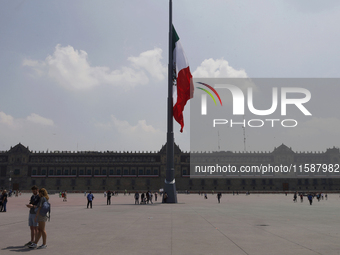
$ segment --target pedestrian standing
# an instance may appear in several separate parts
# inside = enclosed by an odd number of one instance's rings
[[[217,195],[218,201],[219,204],[220,202],[220,200],[222,196],[221,192],[220,191]]]
[[[30,199],[29,204],[25,205],[29,208],[30,208],[29,213],[28,224],[30,228],[31,235],[31,239],[27,244],[26,242],[25,246],[29,246],[34,242],[35,238],[35,237],[38,233],[38,223],[39,222],[35,221],[36,213],[36,208],[38,208],[39,200],[40,202],[40,197],[38,193],[38,187],[34,185],[31,189],[33,194],[32,195]]]
[[[311,206],[312,204],[313,198],[312,194],[309,194],[308,197],[308,199],[310,203]]]
[[[320,201],[321,197],[321,193],[320,193],[316,195],[318,202]]]
[[[139,204],[139,193],[140,192],[136,191],[134,196],[135,200],[135,204]]]
[[[152,205],[153,203],[152,201],[153,195],[150,191],[149,193],[149,198]]]
[[[108,190],[107,193],[107,205],[111,205],[111,196],[112,194],[110,190]]]
[[[3,190],[2,195],[2,212],[6,212],[7,210],[7,190]]]
[[[47,239],[47,234],[45,228],[45,227],[47,220],[47,215],[43,216],[40,213],[42,207],[45,202],[48,202],[49,198],[48,194],[46,189],[43,188],[39,190],[39,194],[40,200],[39,199],[38,209],[36,213],[35,220],[37,223],[38,221],[38,227],[39,231],[37,232],[35,237],[35,241],[29,246],[27,247],[34,249],[34,248],[43,249],[47,248],[47,243],[46,245]],[[41,237],[42,237],[43,241],[43,243],[41,246],[37,247],[37,245]]]
[[[157,192],[155,192],[155,201],[157,201]]]
[[[143,192],[141,195],[141,199],[140,204],[145,204],[145,196]]]
[[[65,189],[64,193],[63,202],[67,202],[67,191]]]
[[[90,191],[88,195],[87,196],[87,202],[88,200],[87,205],[87,209],[89,206],[90,205],[91,210],[92,208],[92,202],[94,198],[94,197],[91,191]]]
[[[146,200],[147,204],[149,204],[150,198],[150,193],[148,190],[146,193]]]
[[[166,192],[164,192],[163,197],[163,202],[166,203],[167,203],[167,200],[168,196]]]
[[[1,213],[3,209],[2,198],[2,194],[3,190],[0,190],[0,211]]]

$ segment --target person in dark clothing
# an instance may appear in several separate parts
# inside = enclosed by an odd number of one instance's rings
[[[135,204],[139,204],[139,193],[137,190],[134,196],[135,200]]]
[[[111,205],[111,198],[112,194],[110,190],[108,191],[107,192],[107,205]]]
[[[149,204],[150,198],[150,194],[148,190],[146,193],[146,198],[147,204]]]
[[[313,198],[312,194],[309,194],[308,197],[308,199],[310,203],[311,206],[312,204]]]
[[[40,199],[40,197],[38,193],[38,187],[34,185],[31,189],[33,194],[31,196],[29,204],[25,205],[29,208],[30,208],[29,215],[29,225],[31,233],[31,241],[30,241],[24,245],[27,246],[31,245],[34,241],[35,236],[38,234],[38,222],[34,220],[36,216],[36,211],[35,211],[38,206]]]
[[[7,202],[7,191],[5,190],[3,190],[2,195],[2,206],[1,210],[4,212],[8,211],[7,210],[7,206],[6,208]]]
[[[167,201],[168,196],[166,192],[164,192],[163,197],[163,202],[166,203]]]
[[[219,204],[220,202],[220,200],[222,196],[221,192],[220,191],[217,195],[218,201]]]
[[[145,197],[144,193],[143,192],[141,195],[141,200],[140,204],[144,204],[145,202],[144,198],[145,200],[144,196]]]
[[[3,190],[0,190],[0,211],[1,213],[3,209],[2,198],[2,194]]]

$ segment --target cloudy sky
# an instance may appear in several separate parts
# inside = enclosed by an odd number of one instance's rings
[[[168,34],[168,0],[65,1],[45,1],[5,0],[0,3],[0,150],[6,150],[20,142],[32,150],[41,150],[158,151],[166,141]],[[318,78],[340,77],[339,61],[340,29],[340,1],[330,0],[323,1],[311,0],[257,0],[173,0],[173,21],[187,56],[194,77],[211,77]],[[183,134],[179,133],[179,124],[174,125],[176,143],[185,151],[190,150],[189,107],[185,113],[185,126]]]

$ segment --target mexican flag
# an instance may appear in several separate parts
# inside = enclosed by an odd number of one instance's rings
[[[194,86],[193,87],[192,74],[191,76],[189,65],[185,55],[179,38],[175,30],[174,26],[172,26],[173,31],[172,32],[172,41],[173,59],[174,77],[177,81],[173,89],[173,115],[175,119],[181,126],[180,132],[183,132],[184,123],[183,114],[184,107],[189,99],[193,98]]]

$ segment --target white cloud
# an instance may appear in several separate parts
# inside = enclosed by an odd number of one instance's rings
[[[27,66],[34,70],[36,75],[39,77],[43,76],[46,70],[45,68],[47,64],[42,61],[32,60],[28,59],[24,59],[22,63],[23,66]],[[31,76],[35,76],[33,75],[31,74]]]
[[[127,121],[123,121],[118,119],[114,116],[113,115],[111,116],[113,123],[114,127],[117,128],[120,133],[129,134],[135,133],[134,134],[142,132],[152,133],[156,133],[158,131],[150,125],[148,125],[146,124],[146,120],[139,120],[137,125],[135,126],[130,125]]]
[[[49,126],[53,126],[54,124],[53,120],[42,117],[37,114],[33,113],[25,119],[29,120],[28,121],[38,124]]]
[[[93,72],[87,60],[87,53],[81,50],[79,51],[70,46],[62,47],[58,44],[53,55],[46,58],[46,63],[48,67],[48,75],[53,78],[57,80],[61,85],[68,87],[77,89],[80,88],[86,88],[98,85],[98,80],[93,77]]]
[[[193,72],[193,77],[196,78],[246,78],[248,77],[244,69],[237,70],[233,68],[233,67],[229,65],[228,61],[221,59],[219,59],[215,60],[211,58],[203,61],[199,67]]]
[[[149,82],[149,79],[145,71],[145,70],[154,78],[158,80],[162,80],[165,78],[166,68],[161,63],[162,55],[162,50],[158,48],[141,53],[138,57],[129,57],[128,59],[131,63],[131,67],[121,67],[120,69],[111,71],[110,68],[103,66],[91,66],[88,60],[88,54],[82,50],[76,50],[71,46],[62,47],[59,43],[55,49],[53,55],[48,56],[45,61],[40,61],[24,59],[22,64],[34,69],[40,77],[44,73],[64,87],[70,89],[74,90],[91,88],[103,84],[108,84],[118,86],[123,86],[127,89],[140,84],[145,84]]]
[[[54,126],[54,124],[53,120],[45,118],[35,113],[33,113],[25,118],[25,119],[18,118],[14,118],[14,117],[3,112],[0,112],[0,123],[9,126],[17,128],[21,128],[26,129],[24,128],[31,124],[30,123],[38,124],[40,126]]]
[[[152,148],[161,148],[161,146],[164,142],[165,136],[164,132],[156,128],[151,125],[147,124],[146,120],[139,120],[136,125],[131,125],[128,121],[124,120],[120,120],[113,115],[111,115],[111,119],[109,123],[97,123],[96,127],[100,129],[100,133],[105,133],[110,132],[114,134],[114,142],[116,147],[123,149],[129,149],[134,148],[134,150],[152,150]]]
[[[13,125],[14,118],[12,116],[8,115],[1,111],[0,114],[0,123],[6,124],[11,126],[12,125]]]
[[[24,59],[22,64],[25,66],[28,66],[33,67],[38,66],[42,64],[44,64],[38,61],[28,59]]]
[[[26,117],[22,118],[16,118],[3,112],[0,112],[0,146],[1,150],[5,150],[9,149],[8,145],[14,146],[15,144],[20,142],[26,146],[35,147],[39,149],[41,148],[45,148],[46,144],[57,144],[61,139],[56,137],[50,134],[55,133],[57,128],[50,119],[44,118],[34,113]]]
[[[135,66],[139,68],[143,68],[149,72],[151,76],[155,78],[160,81],[164,79],[166,74],[167,74],[167,68],[161,64],[160,60],[162,59],[162,50],[159,48],[155,48],[154,50],[150,50],[142,53],[137,57],[129,57],[128,60],[132,62]]]

